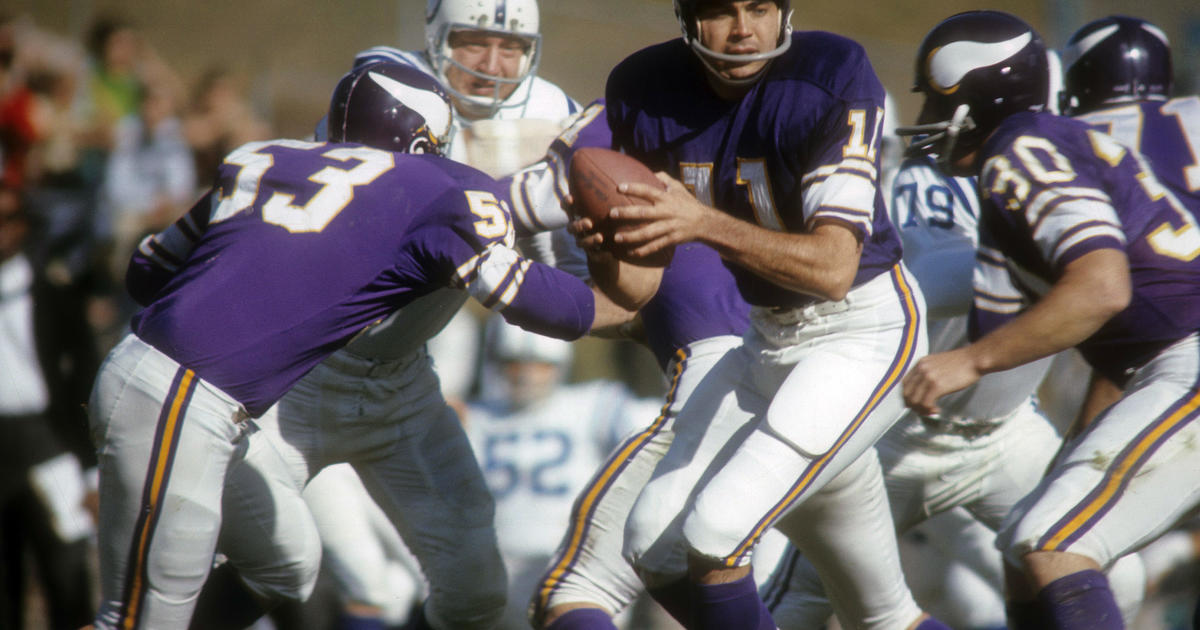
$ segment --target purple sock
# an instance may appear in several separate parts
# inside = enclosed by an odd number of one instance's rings
[[[1044,612],[1046,621],[1058,630],[1121,630],[1125,627],[1107,580],[1101,572],[1093,570],[1084,570],[1056,579],[1039,591],[1037,599]]]
[[[691,624],[686,627],[692,630],[775,630],[776,626],[769,612],[759,596],[752,574],[733,582],[712,585],[692,584],[691,607]]]
[[[660,587],[648,589],[649,595],[679,623],[686,626],[689,618],[690,595],[691,589],[690,584],[685,577]]]
[[[617,630],[608,612],[595,608],[577,608],[569,611],[555,619],[550,625],[546,626],[544,630]]]
[[[952,630],[951,628],[939,620],[931,616],[921,622],[914,630]]]

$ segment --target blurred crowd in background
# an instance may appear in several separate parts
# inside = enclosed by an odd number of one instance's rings
[[[140,236],[166,226],[191,205],[226,153],[243,142],[272,138],[272,126],[247,103],[239,77],[221,67],[212,67],[191,85],[187,84],[142,37],[137,27],[119,16],[99,16],[89,27],[84,41],[74,41],[41,29],[27,17],[0,16],[0,153],[3,187],[19,191],[33,224],[30,237],[31,255],[60,282],[72,285],[87,295],[87,318],[103,353],[115,339],[132,307],[122,295],[123,268]]]

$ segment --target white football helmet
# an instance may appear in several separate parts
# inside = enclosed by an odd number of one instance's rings
[[[455,98],[460,107],[472,108],[479,115],[492,116],[504,100],[501,96],[503,86],[520,83],[535,73],[540,59],[541,41],[539,30],[539,12],[536,0],[428,0],[425,31],[426,53],[439,79]],[[505,36],[515,36],[526,42],[528,46],[517,76],[510,78],[484,74],[466,67],[452,59],[449,41],[451,33],[462,30],[487,32]],[[495,93],[489,97],[462,93],[451,86],[445,75],[449,63],[463,72],[495,83]],[[528,98],[528,90],[518,90],[524,94],[519,99]]]

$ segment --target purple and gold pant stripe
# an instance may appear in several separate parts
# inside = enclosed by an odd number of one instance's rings
[[[1184,426],[1200,417],[1200,384],[1196,384],[1186,397],[1176,402],[1138,434],[1112,461],[1098,485],[1049,530],[1037,543],[1036,549],[1043,551],[1065,551],[1093,527],[1118,503],[1128,486],[1148,459],[1168,440]]]
[[[913,361],[917,350],[922,322],[913,289],[898,265],[891,270],[892,281],[903,309],[905,321],[900,345],[882,379],[877,385],[864,405],[828,451],[812,461],[785,495],[758,523],[751,532],[723,562],[726,567],[737,567],[745,557],[749,555],[764,532],[794,503],[811,487],[814,481],[826,468],[833,458],[854,434],[870,414],[898,383]]]
[[[123,608],[119,624],[125,630],[137,629],[148,582],[147,567],[148,553],[167,488],[186,410],[196,385],[196,377],[191,370],[179,368],[170,387],[170,393],[161,410],[158,421],[137,523],[135,527],[127,566]]]
[[[567,535],[568,544],[539,583],[536,601],[536,616],[540,617],[545,611],[551,595],[561,584],[564,576],[571,572],[579,559],[590,531],[595,511],[609,490],[639,451],[663,430],[669,416],[668,412],[677,395],[680,378],[684,371],[690,354],[686,349],[678,349],[675,354],[670,386],[665,403],[659,415],[647,428],[628,439],[618,447],[580,495],[574,507]]]

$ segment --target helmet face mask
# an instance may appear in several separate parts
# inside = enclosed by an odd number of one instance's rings
[[[910,145],[909,153],[934,153],[946,172],[965,175],[963,161],[979,148],[990,133],[1009,115],[1024,111],[1042,111],[1046,109],[1051,82],[1047,51],[1041,39],[1029,25],[1012,15],[996,11],[971,11],[952,16],[939,24],[926,36],[918,51],[914,91],[925,94],[925,101],[917,126],[897,128],[898,135],[922,137]]]
[[[728,54],[711,49],[702,42],[700,22],[701,10],[707,5],[736,0],[674,0],[675,15],[680,24],[683,40],[699,58],[712,76],[722,83],[731,86],[748,85],[758,80],[758,74],[740,79],[727,77],[716,67],[715,63],[723,63],[746,64],[761,61],[768,61],[785,53],[790,48],[792,28],[790,21],[792,13],[789,0],[773,0],[778,7],[780,16],[779,34],[774,49],[751,54]]]
[[[1099,19],[1085,25],[1073,34],[1063,51],[1064,83],[1061,105],[1063,112],[1072,115],[1085,113],[1108,105],[1145,100],[1164,100],[1169,98],[1172,88],[1172,64],[1169,43],[1164,31],[1140,18],[1115,15]]]
[[[452,95],[459,110],[472,118],[491,117],[514,93],[525,80],[536,73],[541,53],[541,36],[539,32],[539,15],[536,0],[428,0],[425,32],[426,54],[438,78]],[[519,43],[522,51],[512,76],[487,74],[455,58],[454,45],[464,35],[486,38],[496,38]],[[475,81],[491,83],[491,95],[471,93],[469,84]],[[518,102],[509,104],[518,105],[529,97],[526,89]]]
[[[441,155],[448,144],[452,133],[452,117],[449,97],[436,80],[420,70],[404,64],[381,62],[357,67],[342,77],[332,94],[327,121],[327,139],[333,142],[352,142],[390,151],[415,154],[427,153]]]

